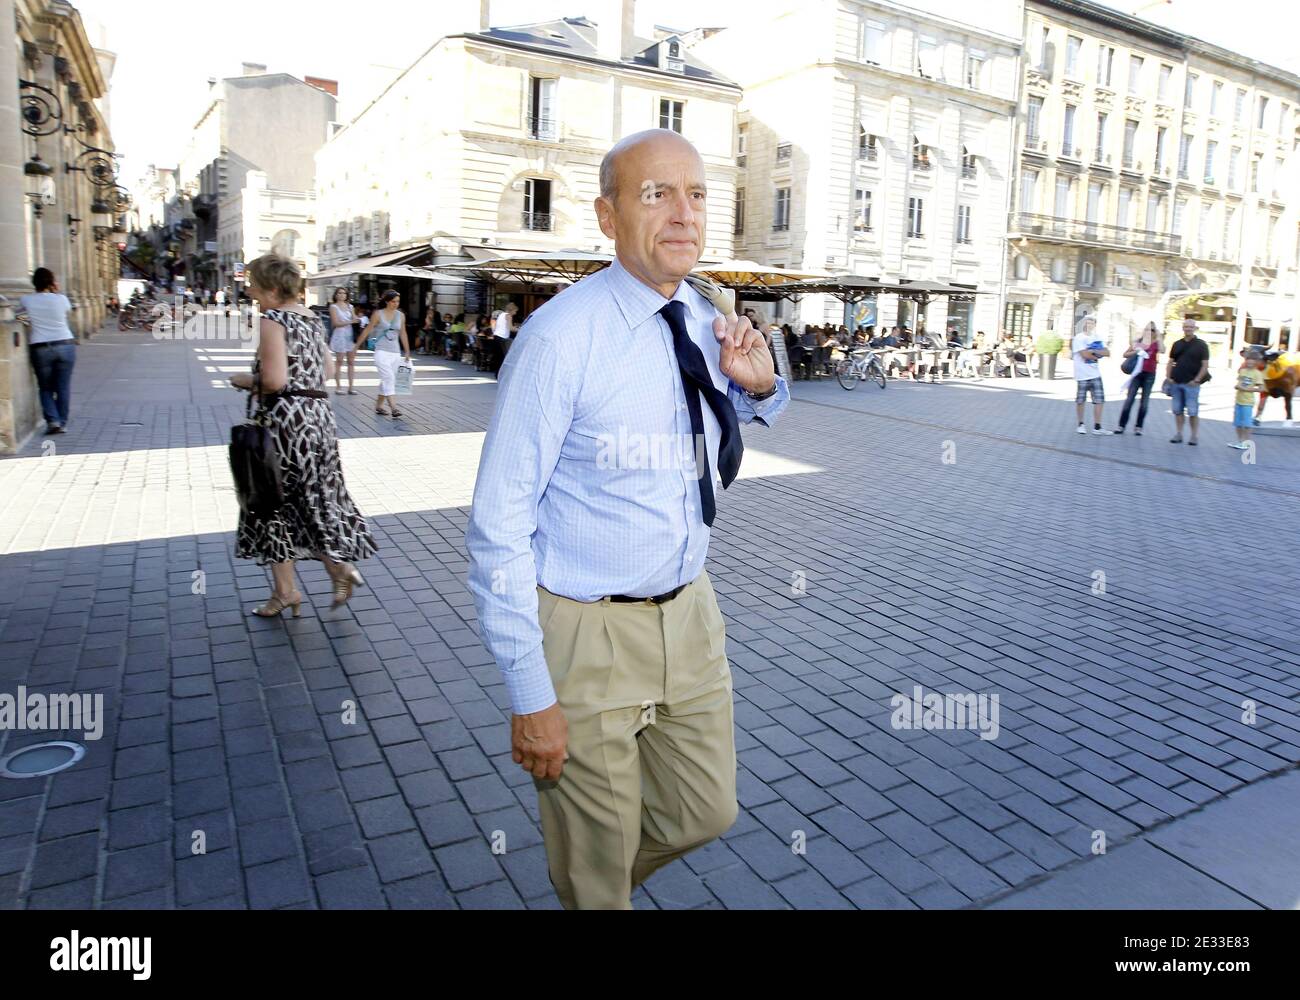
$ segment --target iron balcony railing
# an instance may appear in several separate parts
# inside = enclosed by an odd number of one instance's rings
[[[523,212],[522,217],[522,226],[524,230],[547,232],[552,231],[553,221],[552,213],[547,212]]]
[[[549,116],[541,116],[529,114],[527,125],[530,137],[534,139],[555,141],[558,136],[557,122]]]
[[[1173,254],[1179,253],[1180,236],[1173,233],[1163,233],[1067,218],[1022,212],[1013,214],[1011,220],[1012,233],[1067,241]]]

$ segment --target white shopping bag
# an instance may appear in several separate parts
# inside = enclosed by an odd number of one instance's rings
[[[395,381],[395,391],[396,395],[411,395],[413,390],[413,367],[406,364],[401,364],[396,368]]]

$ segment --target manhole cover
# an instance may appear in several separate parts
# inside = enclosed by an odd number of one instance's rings
[[[61,771],[77,763],[85,754],[85,747],[74,742],[56,741],[25,747],[10,753],[0,760],[0,776],[17,779],[41,777]]]

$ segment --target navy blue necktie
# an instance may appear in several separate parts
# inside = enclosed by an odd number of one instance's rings
[[[700,400],[701,394],[712,410],[720,427],[718,458],[719,473],[724,490],[733,482],[739,470],[743,453],[743,443],[735,410],[728,396],[715,387],[702,352],[686,331],[684,303],[674,300],[666,304],[660,311],[668,323],[671,331],[690,420],[695,453],[703,522],[712,527],[715,515],[713,479],[710,469]]]

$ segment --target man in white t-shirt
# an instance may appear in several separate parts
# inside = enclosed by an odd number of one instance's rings
[[[513,317],[517,311],[517,305],[512,302],[507,307],[496,314],[493,331],[493,341],[492,348],[493,352],[491,370],[494,375],[498,374],[511,342],[511,330]]]
[[[1092,317],[1086,317],[1074,337],[1071,346],[1076,384],[1076,402],[1077,434],[1087,434],[1084,418],[1087,397],[1091,394],[1094,407],[1094,436],[1108,433],[1102,430],[1102,417],[1104,394],[1098,361],[1102,357],[1109,356],[1109,351],[1096,336],[1095,321]]]

